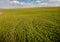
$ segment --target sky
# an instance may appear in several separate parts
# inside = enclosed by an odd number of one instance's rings
[[[53,6],[60,6],[60,0],[0,0],[0,8],[23,8],[36,7],[40,7]]]

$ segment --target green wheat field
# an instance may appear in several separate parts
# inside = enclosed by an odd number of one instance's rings
[[[40,8],[25,8],[11,9],[0,9],[0,42],[60,42],[60,7],[42,7]]]

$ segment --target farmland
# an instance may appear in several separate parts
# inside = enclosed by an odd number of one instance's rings
[[[0,9],[0,14],[1,12],[0,17],[0,42],[60,42],[60,7],[43,7],[39,8],[22,8],[18,9],[20,8],[16,9]]]

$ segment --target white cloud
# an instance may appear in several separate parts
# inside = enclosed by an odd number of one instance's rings
[[[10,3],[14,4],[12,3],[16,4],[19,4],[21,2],[17,1],[10,1]]]
[[[59,2],[60,0],[48,0],[51,2]]]
[[[0,7],[9,7],[7,8],[12,7],[35,7],[48,6],[60,6],[60,0],[50,0],[46,1],[42,0],[38,0],[29,2],[23,2],[25,1],[21,2],[16,0],[0,0]],[[45,2],[42,2],[43,1]]]
[[[40,0],[36,0],[37,4],[38,3],[42,2]]]
[[[25,2],[21,2],[14,0],[15,1],[10,1],[11,4],[17,4],[21,5],[26,4]]]

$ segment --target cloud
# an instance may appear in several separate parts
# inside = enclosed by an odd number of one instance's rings
[[[38,3],[42,2],[40,0],[36,0],[37,4]]]
[[[50,0],[48,1],[55,2],[59,2],[60,0]]]
[[[60,0],[27,0],[29,1],[25,0],[20,1],[22,0],[0,0],[0,8],[4,7],[7,8],[13,8],[11,7],[16,8],[17,8],[21,7],[19,8],[24,7],[36,7],[49,6],[60,6]]]
[[[19,4],[21,2],[17,1],[10,1],[10,3],[14,4],[12,3],[16,4]]]

